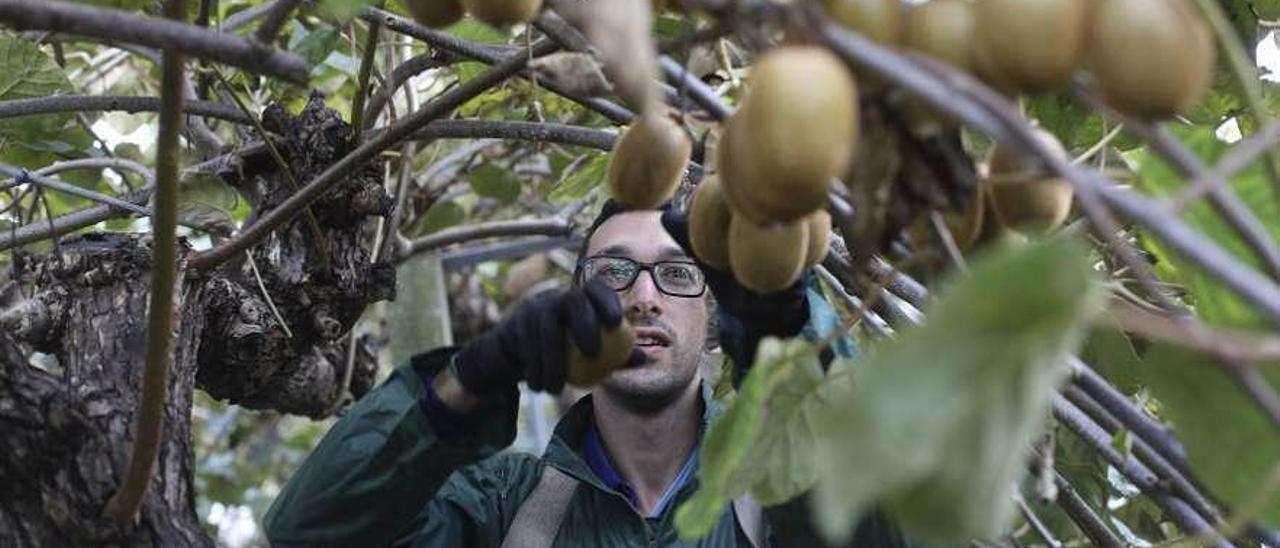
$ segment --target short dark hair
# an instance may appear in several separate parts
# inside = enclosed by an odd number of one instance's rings
[[[583,241],[576,257],[574,274],[572,283],[576,285],[579,281],[583,262],[587,257],[587,253],[593,236],[602,224],[617,214],[638,210],[634,208],[630,208],[611,198],[604,202],[599,213],[586,230]],[[656,210],[664,213],[673,206],[673,202],[669,200],[657,206]]]

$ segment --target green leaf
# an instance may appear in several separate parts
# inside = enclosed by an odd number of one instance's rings
[[[72,113],[57,113],[44,115],[16,117],[0,120],[0,161],[30,168],[42,167],[53,161],[70,156],[81,149],[70,142],[80,140],[84,133],[81,129],[69,126],[74,120]],[[72,92],[72,86],[60,67],[35,44],[6,33],[0,35],[0,101],[59,95]]]
[[[1260,328],[1263,322],[1257,312],[1243,300],[1212,277],[1167,248],[1143,229],[1141,233],[1143,245],[1157,257],[1155,272],[1161,279],[1183,285],[1187,292],[1186,300],[1192,305],[1200,318],[1213,325],[1238,328]],[[1280,209],[1261,164],[1256,163],[1230,182],[1243,201],[1264,224],[1272,238],[1280,239]],[[1201,200],[1187,208],[1182,216],[1183,220],[1245,263],[1257,267],[1257,261],[1249,248],[1205,201]],[[1171,195],[1183,189],[1186,184],[1178,174],[1157,156],[1144,148],[1125,154],[1139,174],[1138,185],[1149,194],[1159,197]],[[1174,127],[1174,133],[1205,162],[1215,162],[1228,146],[1214,137],[1212,129],[1201,127]]]
[[[315,73],[318,66],[325,61],[336,48],[339,42],[340,36],[338,29],[330,25],[322,25],[308,32],[305,27],[295,22],[294,32],[291,34],[289,48],[292,51],[302,56]]]
[[[1069,95],[1060,93],[1050,93],[1028,97],[1026,104],[1028,116],[1037,120],[1041,127],[1058,137],[1066,149],[1073,154],[1077,154],[1091,147],[1105,135],[1102,117],[1091,110],[1082,106]],[[1112,143],[1115,147],[1126,149],[1135,146],[1134,141],[1122,132]]]
[[[513,201],[519,196],[523,184],[519,177],[511,171],[493,163],[485,163],[472,171],[468,177],[471,187],[478,195],[493,198],[507,202]]]
[[[700,451],[699,491],[679,508],[676,515],[676,524],[681,536],[686,539],[704,536],[716,525],[727,501],[750,491],[762,505],[781,503],[810,488],[817,479],[812,458],[813,436],[811,420],[822,400],[819,389],[824,377],[814,344],[800,339],[785,341],[769,338],[761,343],[755,363],[725,413],[711,427],[703,441]],[[848,380],[847,365],[832,367],[826,379]]]
[[[239,202],[239,194],[219,177],[206,173],[196,173],[186,177],[180,182],[181,188],[179,193],[178,216],[179,223],[187,226],[198,227],[206,231],[229,233],[234,229],[233,214]]]
[[[1139,391],[1141,386],[1139,380],[1141,360],[1130,339],[1123,331],[1109,327],[1096,326],[1090,330],[1080,353],[1080,359],[1096,368],[1107,379],[1126,394],[1133,394]]]
[[[591,157],[553,188],[547,197],[548,201],[555,205],[564,205],[581,198],[601,184],[606,180],[609,158],[607,154],[601,153],[589,153]]]
[[[1250,3],[1259,19],[1270,21],[1274,21],[1280,18],[1280,0],[1251,0]]]
[[[1014,511],[1009,489],[1024,472],[1028,446],[1042,427],[1050,399],[1063,372],[1062,359],[1080,343],[1087,318],[1097,309],[1103,294],[1084,250],[1071,241],[1060,238],[989,254],[972,263],[970,273],[944,292],[928,314],[924,323],[873,349],[860,367],[852,394],[833,403],[817,421],[816,458],[822,480],[814,490],[813,507],[821,530],[831,539],[846,540],[857,517],[875,505],[884,505],[908,532],[928,541],[957,542],[989,537],[1001,532]]]
[[[1188,458],[1197,474],[1214,494],[1225,499],[1236,511],[1254,510],[1267,527],[1280,527],[1280,491],[1275,483],[1276,474],[1280,473],[1280,433],[1258,406],[1251,401],[1236,382],[1216,365],[1212,358],[1165,344],[1153,346],[1144,361],[1143,378],[1162,406],[1162,410],[1185,445]],[[1280,389],[1280,369],[1274,363],[1257,365],[1272,386]],[[1268,495],[1259,491],[1269,483],[1272,489]]]
[[[428,234],[446,228],[460,224],[465,221],[467,215],[465,209],[455,201],[436,202],[415,224],[411,234],[418,236]]]
[[[352,18],[359,14],[363,9],[375,0],[322,0],[319,5],[318,10],[321,14],[337,18],[344,21]]]

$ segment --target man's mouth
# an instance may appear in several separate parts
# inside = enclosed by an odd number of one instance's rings
[[[662,330],[658,328],[648,327],[640,327],[635,329],[635,343],[637,347],[644,348],[661,348],[670,346],[672,341],[670,336]]]

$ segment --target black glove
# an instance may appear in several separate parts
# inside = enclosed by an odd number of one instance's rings
[[[702,269],[708,286],[716,299],[719,308],[721,345],[739,366],[737,380],[739,380],[754,359],[756,345],[766,336],[790,337],[799,333],[808,322],[809,312],[805,286],[812,271],[808,268],[797,282],[779,292],[761,294],[741,286],[730,272],[714,268],[698,259],[692,249],[688,234],[688,218],[686,212],[678,212],[669,207],[661,216],[662,225],[672,237]]]
[[[596,357],[601,350],[601,330],[618,326],[623,318],[622,308],[616,293],[599,281],[591,280],[582,286],[542,293],[523,303],[497,326],[465,345],[459,352],[456,363],[458,379],[466,390],[477,395],[487,395],[524,379],[532,390],[555,392],[563,390],[567,374],[568,336],[586,357]],[[644,354],[635,348],[628,366],[644,362]]]

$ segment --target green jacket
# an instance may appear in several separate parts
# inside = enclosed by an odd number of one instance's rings
[[[592,416],[590,395],[574,405],[561,420],[543,457],[502,451],[515,439],[518,395],[514,388],[470,418],[469,435],[463,440],[444,440],[432,427],[422,407],[427,390],[422,381],[448,365],[454,349],[441,349],[416,356],[410,363],[395,370],[388,380],[357,402],[331,430],[288,483],[264,518],[267,536],[273,546],[367,546],[498,547],[521,504],[537,484],[545,467],[554,466],[581,481],[559,530],[556,546],[628,547],[637,546],[750,546],[728,505],[711,534],[694,542],[679,541],[674,524],[674,510],[696,490],[697,480],[690,481],[679,493],[676,501],[659,518],[646,518],[637,513],[623,495],[604,486],[589,468],[579,449]],[[822,546],[810,529],[803,496],[789,504],[765,509],[764,515],[772,546]],[[876,513],[860,523],[852,546],[887,547],[907,546],[893,525]],[[718,414],[718,406],[704,385],[703,429]],[[805,335],[816,336],[829,329],[813,329],[813,324],[833,322],[829,307],[811,320]]]

